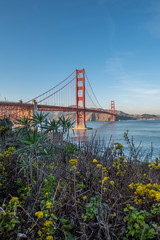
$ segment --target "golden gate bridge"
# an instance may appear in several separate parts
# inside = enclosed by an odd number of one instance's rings
[[[84,69],[78,70],[77,69],[73,72],[66,78],[58,84],[42,94],[24,103],[22,101],[16,102],[12,102],[0,101],[0,118],[7,117],[13,120],[19,118],[28,117],[32,117],[36,111],[53,111],[72,112],[76,112],[76,123],[75,128],[80,129],[86,129],[85,117],[85,113],[88,112],[105,114],[109,114],[111,117],[111,121],[115,121],[115,101],[111,101],[111,110],[104,110],[100,104],[93,90],[89,80],[86,73]]]

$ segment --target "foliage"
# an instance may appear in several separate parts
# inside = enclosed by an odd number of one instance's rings
[[[91,220],[93,220],[98,214],[98,209],[100,206],[100,196],[96,195],[98,196],[92,197],[91,197],[89,201],[85,206],[85,214],[82,215],[82,217],[84,220],[84,222]],[[83,197],[83,200],[87,199],[87,197]]]
[[[123,238],[124,240],[129,238],[127,237],[131,236],[133,240],[134,239],[140,239],[144,240],[149,239],[153,239],[157,233],[155,230],[156,227],[157,229],[157,224],[150,224],[149,226],[149,218],[151,214],[150,214],[145,210],[141,210],[139,211],[135,208],[130,206],[130,207],[124,209],[124,211],[128,212],[128,214],[124,219],[125,223],[126,221],[127,223],[126,237]]]
[[[45,240],[100,239],[107,239],[111,240],[122,239],[136,239],[134,240],[156,239],[160,239],[160,187],[159,168],[160,158],[149,162],[142,162],[140,156],[140,148],[135,148],[133,140],[129,138],[127,131],[125,134],[125,139],[128,144],[130,150],[129,155],[124,154],[123,147],[119,142],[107,144],[103,147],[94,139],[89,143],[76,145],[69,141],[68,133],[73,124],[69,119],[65,119],[63,116],[57,121],[52,120],[50,121],[46,120],[46,116],[39,112],[30,119],[25,118],[17,121],[17,129],[14,131],[5,132],[5,144],[3,145],[3,134],[1,134],[0,165],[0,239],[5,240],[18,238],[18,234],[22,234],[26,238],[33,240]],[[7,119],[0,121],[2,127],[8,126],[12,128],[12,124]],[[9,135],[13,139],[9,143],[7,139]],[[62,138],[58,141],[57,134],[61,134]],[[51,132],[52,138],[49,137]]]
[[[5,119],[0,119],[0,139],[1,147],[4,151],[5,150],[7,142],[7,137],[11,134],[12,130],[13,123],[11,122],[9,118],[3,118]]]

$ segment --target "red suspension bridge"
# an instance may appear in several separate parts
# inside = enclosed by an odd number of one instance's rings
[[[111,101],[111,110],[104,110],[101,106],[93,90],[86,73],[84,69],[81,70],[76,70],[72,73],[65,79],[55,86],[49,90],[38,96],[25,103],[19,101],[18,103],[14,102],[0,102],[0,118],[7,117],[13,120],[16,118],[22,118],[23,116],[27,117],[32,117],[36,111],[55,111],[72,112],[76,112],[76,124],[75,128],[82,129],[86,128],[85,117],[85,113],[88,112],[96,113],[107,114],[111,115],[111,121],[115,121],[115,102]]]

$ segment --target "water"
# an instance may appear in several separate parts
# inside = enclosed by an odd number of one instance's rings
[[[87,141],[91,139],[91,137],[96,135],[96,138],[104,139],[109,142],[109,140],[112,136],[112,141],[115,142],[119,142],[123,145],[125,149],[127,149],[127,145],[125,141],[124,140],[124,132],[129,131],[128,134],[130,138],[133,137],[135,146],[138,146],[141,142],[142,150],[142,151],[149,152],[151,149],[151,143],[153,147],[153,155],[152,157],[153,159],[159,156],[160,150],[160,120],[122,120],[124,121],[116,122],[88,122],[86,123],[87,127],[91,127],[93,129],[91,130],[76,130],[74,135],[72,135],[73,139],[76,141]]]

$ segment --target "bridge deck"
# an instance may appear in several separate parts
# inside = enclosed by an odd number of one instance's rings
[[[34,109],[34,105],[29,103],[25,103],[7,102],[2,102],[1,100],[0,105],[0,117],[3,117],[4,115],[7,117],[12,117],[12,114],[14,118],[18,117],[23,117],[23,115],[30,116],[33,114]],[[99,109],[89,108],[85,108],[67,107],[58,106],[46,105],[42,105],[38,104],[37,106],[37,110],[40,111],[54,111],[71,112],[75,112],[82,111],[96,113],[113,115],[117,115],[116,114],[111,112],[108,110]]]

